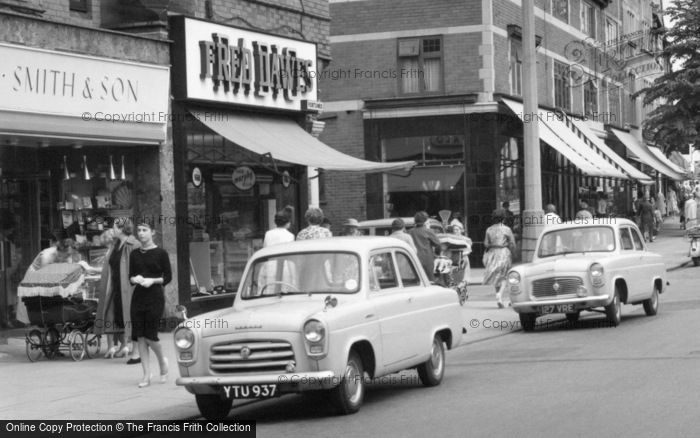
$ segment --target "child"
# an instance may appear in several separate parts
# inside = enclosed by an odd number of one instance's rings
[[[434,273],[439,283],[445,287],[449,287],[453,283],[452,274],[452,267],[453,263],[448,250],[448,243],[440,243],[440,255],[435,258],[434,263]]]
[[[658,236],[658,233],[661,229],[663,222],[663,217],[661,212],[660,209],[656,208],[654,210],[654,234]]]

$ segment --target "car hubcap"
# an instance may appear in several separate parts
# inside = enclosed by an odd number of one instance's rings
[[[362,392],[362,382],[360,381],[361,377],[358,369],[353,361],[348,363],[346,369],[344,383],[347,395],[350,402],[354,404],[358,402]]]
[[[431,365],[433,369],[434,376],[439,376],[442,372],[443,362],[443,358],[440,346],[438,341],[434,341],[431,352]]]

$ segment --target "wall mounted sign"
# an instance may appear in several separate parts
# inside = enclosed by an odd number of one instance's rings
[[[235,169],[232,174],[232,182],[236,188],[242,191],[246,191],[251,189],[255,185],[256,179],[254,171],[250,167],[246,166],[242,166]]]
[[[285,188],[289,187],[291,183],[291,177],[288,171],[285,170],[282,174],[281,178],[282,186]]]
[[[184,66],[176,62],[174,67],[178,72],[182,72],[186,82],[184,89],[179,85],[174,87],[179,97],[244,105],[302,111],[302,101],[314,102],[317,98],[316,67],[317,51],[316,44],[183,17],[175,20],[175,50],[182,50],[184,45]]]
[[[200,187],[202,183],[202,175],[201,171],[198,167],[194,167],[192,171],[192,182],[195,188],[196,187]]]

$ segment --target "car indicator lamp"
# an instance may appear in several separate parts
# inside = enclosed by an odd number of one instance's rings
[[[318,343],[324,340],[325,334],[325,328],[322,323],[316,320],[309,320],[304,326],[304,336],[307,341],[311,343]]]
[[[585,297],[587,294],[587,289],[583,286],[579,286],[577,289],[576,293],[578,297]]]
[[[174,335],[174,341],[177,348],[183,350],[191,348],[194,343],[194,335],[192,331],[188,328],[179,328]]]

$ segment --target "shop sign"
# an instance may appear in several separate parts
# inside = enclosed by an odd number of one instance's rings
[[[201,170],[197,167],[195,167],[192,172],[192,182],[195,188],[196,187],[200,187],[202,183],[202,177]]]
[[[242,166],[235,169],[232,174],[232,181],[235,187],[241,191],[245,191],[250,190],[254,186],[256,181],[256,177],[254,171],[250,167],[246,166]]]
[[[317,53],[315,44],[192,19],[184,18],[184,36],[186,67],[186,98],[299,111],[303,110],[302,100],[315,102],[317,97],[315,66]]]
[[[7,111],[68,116],[85,121],[101,121],[166,124],[169,95],[169,68],[165,67],[47,50],[0,43],[0,59],[6,60],[0,66],[0,111]]]

